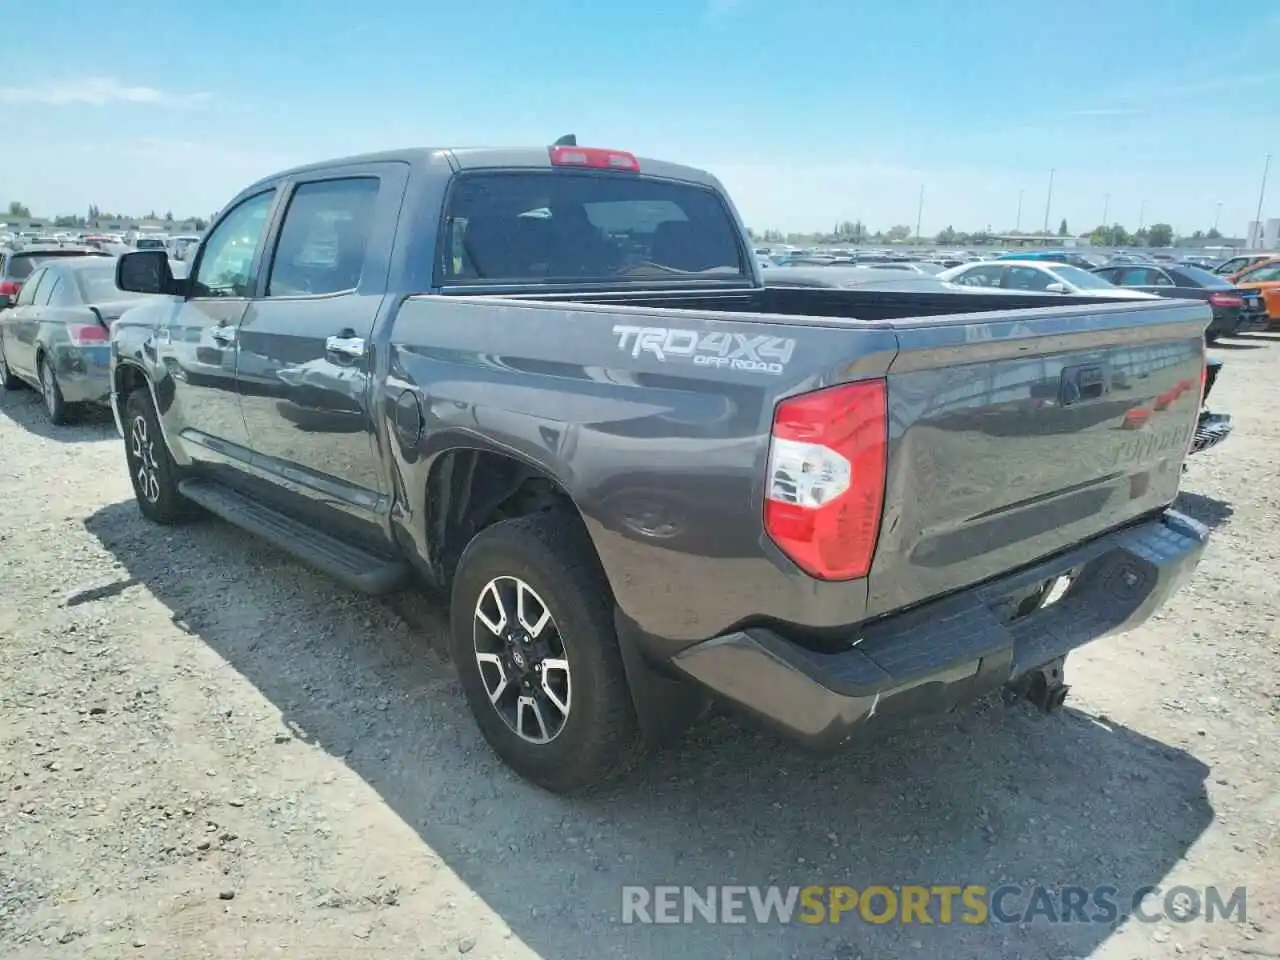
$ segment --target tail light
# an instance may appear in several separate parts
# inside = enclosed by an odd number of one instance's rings
[[[67,328],[70,341],[75,345],[80,346],[104,344],[109,341],[110,333],[109,329],[99,324],[69,324]]]
[[[575,166],[599,169],[615,169],[636,172],[640,169],[638,159],[631,153],[610,149],[570,146],[553,146],[549,148],[551,164],[558,166]]]
[[[0,282],[0,296],[5,297],[15,297],[20,293],[21,285],[11,280]]]
[[[1238,308],[1243,307],[1244,303],[1243,298],[1237,294],[1217,293],[1211,293],[1208,298],[1208,302],[1214,307],[1227,308]]]
[[[820,580],[843,580],[864,577],[871,567],[883,511],[888,425],[885,381],[871,380],[827,388],[785,400],[776,407],[771,433],[764,513],[765,531],[777,546],[805,572]]]

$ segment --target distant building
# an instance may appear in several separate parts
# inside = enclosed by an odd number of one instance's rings
[[[1251,221],[1248,228],[1246,245],[1247,249],[1271,250],[1280,249],[1280,218],[1271,218],[1264,221]]]
[[[992,237],[993,241],[1006,248],[1032,247],[1048,249],[1064,249],[1078,247],[1081,243],[1079,238],[1072,236],[1065,237],[1051,234],[1040,235],[1012,234]]]

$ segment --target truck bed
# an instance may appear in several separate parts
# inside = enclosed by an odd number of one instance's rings
[[[426,383],[526,457],[560,473],[587,517],[622,608],[658,637],[702,639],[765,611],[780,621],[819,631],[865,621],[1015,570],[1157,512],[1173,500],[1198,411],[1208,309],[1199,303],[1055,298],[1051,307],[1026,308],[1027,297],[768,288],[748,291],[546,294],[498,297],[424,295],[406,300],[393,323],[390,362],[414,382]],[[885,504],[873,568],[862,581],[816,582],[789,564],[762,531],[762,501],[773,409],[787,395],[843,381],[885,377],[889,414]],[[685,606],[672,592],[672,582],[714,583],[722,599],[709,621],[704,597]],[[746,342],[748,363],[729,363],[716,347]],[[639,543],[664,551],[659,565],[640,561]]]

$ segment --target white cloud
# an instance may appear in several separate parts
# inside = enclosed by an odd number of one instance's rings
[[[209,93],[181,94],[141,85],[130,85],[109,77],[89,77],[37,86],[19,87],[0,87],[0,103],[23,103],[56,106],[79,104],[99,106],[121,103],[165,105],[186,105],[209,99]]]

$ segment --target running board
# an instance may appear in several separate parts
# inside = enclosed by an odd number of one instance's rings
[[[224,485],[203,478],[191,478],[180,483],[179,489],[182,495],[217,516],[273,544],[320,571],[362,593],[377,595],[395,591],[408,581],[411,569],[406,562],[389,559],[342,542]]]

